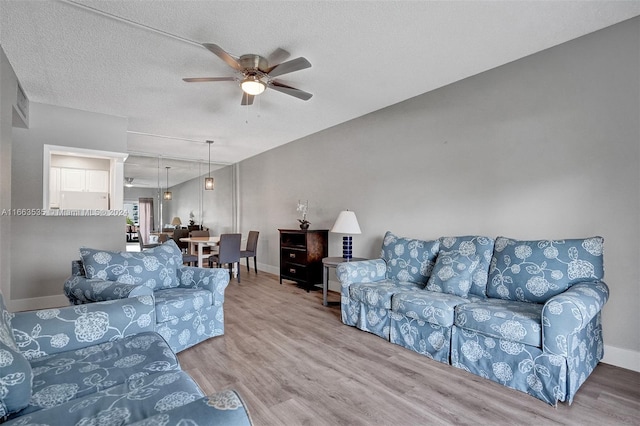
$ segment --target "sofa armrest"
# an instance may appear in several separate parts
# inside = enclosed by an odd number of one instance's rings
[[[83,276],[76,275],[68,278],[64,284],[64,292],[71,303],[77,305],[85,303],[89,303],[121,299],[140,296],[152,296],[153,292],[151,288],[141,285],[128,284],[112,281],[108,281],[96,278],[90,279]]]
[[[129,424],[133,426],[165,424],[176,425],[180,424],[191,425],[215,425],[248,426],[252,425],[250,417],[242,400],[236,392],[232,390],[227,390],[216,393],[212,395],[203,397],[192,402],[172,409],[143,420]]]
[[[156,323],[154,300],[152,296],[141,296],[131,298],[72,306],[63,308],[11,313],[11,325],[17,346],[27,359],[33,359],[60,352],[74,350],[118,339],[143,332],[153,331]]]
[[[572,336],[578,333],[595,317],[599,314],[609,297],[609,288],[604,282],[585,282],[576,284],[564,292],[551,298],[545,303],[542,313],[542,335],[543,351],[567,357],[572,350]]]
[[[336,274],[341,286],[341,291],[343,296],[348,296],[348,289],[351,284],[358,283],[367,283],[381,281],[386,279],[387,266],[385,261],[382,258],[378,259],[350,262],[344,262],[337,265],[336,270]]]
[[[206,289],[212,292],[214,296],[214,305],[222,304],[224,301],[224,292],[230,281],[229,270],[221,268],[203,268],[186,266],[177,269],[177,274],[179,282],[179,287],[183,288]]]

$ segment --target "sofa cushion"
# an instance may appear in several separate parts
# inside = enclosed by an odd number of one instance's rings
[[[51,424],[53,419],[61,424],[82,426],[97,425],[123,425],[138,421],[189,403],[204,396],[197,384],[183,370],[156,372],[140,371],[128,381],[79,398],[65,401],[52,395],[52,399],[56,399],[60,402],[45,410],[40,410],[21,416],[15,423],[27,425]]]
[[[141,375],[146,375],[158,372],[179,370],[179,364],[176,356],[162,337],[154,332],[144,332],[118,340],[40,358],[32,361],[34,375],[33,394],[29,406],[19,414],[21,415],[51,407],[98,392],[104,389],[135,380]]]
[[[0,420],[10,414],[21,410],[28,406],[31,395],[32,380],[33,376],[31,365],[21,353],[15,343],[11,326],[11,314],[6,311],[2,295],[0,293]]]
[[[451,294],[462,297],[466,297],[470,289],[473,274],[479,263],[479,256],[475,253],[466,253],[460,250],[448,251],[440,250],[433,270],[426,287],[427,290],[431,291]]]
[[[487,299],[479,302],[473,302],[456,306],[455,325],[462,328],[499,339],[502,351],[508,352],[511,343],[524,344],[541,348],[541,325],[543,304],[510,301],[495,299]]]
[[[392,312],[404,315],[410,318],[424,321],[445,327],[449,327],[453,325],[454,321],[454,309],[457,305],[469,303],[469,300],[452,294],[419,289],[399,292],[393,295],[392,300]]]
[[[350,298],[358,302],[362,302],[374,308],[391,309],[391,298],[396,293],[412,289],[421,289],[422,285],[411,282],[396,282],[388,280],[371,283],[354,283],[349,288],[349,294]]]
[[[501,299],[543,303],[552,297],[563,292],[577,282],[593,282],[601,280],[604,274],[603,263],[603,238],[597,237],[582,239],[522,241],[498,236],[495,243],[494,252],[489,278],[488,296]]]
[[[133,426],[148,426],[171,425],[186,426],[209,425],[218,425],[251,426],[252,424],[248,416],[244,403],[235,390],[225,390],[196,400],[187,404],[164,411],[156,415],[128,425]]]
[[[471,288],[468,293],[483,297],[486,297],[487,286],[489,270],[494,248],[494,239],[486,236],[457,236],[453,237],[441,237],[439,240],[441,250],[452,251],[458,251],[464,255],[479,254],[479,262],[472,276]]]
[[[153,290],[177,287],[179,283],[176,273],[176,269],[182,266],[182,258],[180,250],[172,239],[163,244],[142,252],[128,252],[100,250],[82,247],[80,252],[87,278],[94,278],[128,284],[145,285]]]
[[[439,241],[426,241],[415,239],[400,237],[388,231],[385,235],[382,246],[381,257],[387,262],[387,278],[400,282],[411,282],[420,284],[424,287],[426,284],[433,268],[439,249]]]
[[[213,296],[210,290],[200,289],[173,288],[173,289],[158,290],[154,293],[156,305],[156,313],[157,323],[160,323],[183,317],[186,313],[198,311],[213,304]]]

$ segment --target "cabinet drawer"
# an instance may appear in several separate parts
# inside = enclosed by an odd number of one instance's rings
[[[281,269],[281,276],[290,278],[293,280],[301,281],[305,281],[308,279],[307,272],[307,266],[291,263],[283,263]]]
[[[294,263],[305,264],[307,263],[307,254],[305,250],[298,250],[286,248],[282,248],[281,253],[281,264],[284,264],[288,262]]]

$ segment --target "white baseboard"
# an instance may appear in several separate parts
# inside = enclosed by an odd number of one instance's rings
[[[9,311],[13,312],[33,310],[45,309],[69,306],[70,304],[69,300],[63,295],[53,295],[55,296],[35,297],[37,298],[17,299],[7,301],[7,307]]]
[[[280,273],[280,268],[269,265],[258,263],[258,270],[277,275],[281,274]]]
[[[604,345],[604,357],[601,362],[623,368],[635,371],[640,373],[640,352],[630,350],[608,345]]]

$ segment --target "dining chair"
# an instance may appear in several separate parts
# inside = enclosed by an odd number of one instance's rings
[[[189,237],[210,237],[210,233],[209,230],[195,230],[189,232]],[[203,254],[210,254],[216,250],[214,249],[213,251],[211,246],[207,246],[203,247]]]
[[[188,264],[192,266],[198,266],[198,256],[188,253],[188,249],[189,243],[187,242],[180,241],[181,238],[185,238],[189,237],[189,231],[186,229],[180,229],[176,228],[173,232],[172,238],[176,244],[182,251],[182,256],[183,264]]]
[[[238,264],[237,273],[237,280],[240,284],[240,264],[241,234],[237,233],[238,234],[221,234],[218,246],[218,253],[209,257],[209,263],[211,267],[215,262],[216,266],[228,264],[230,275],[232,275],[233,270],[233,266],[236,262]]]
[[[189,237],[189,231],[186,229],[174,229],[172,237],[177,246],[184,252],[188,249],[188,242],[186,242],[180,241],[181,238],[185,238]]]
[[[241,250],[240,257],[242,258],[246,258],[246,263],[248,272],[250,272],[249,259],[251,257],[253,257],[254,263],[254,269],[257,275],[257,259],[256,255],[257,251],[257,244],[259,235],[259,231],[249,231],[246,245],[245,250]]]
[[[151,243],[145,244],[142,237],[141,231],[138,229],[137,233],[138,235],[138,239],[141,251],[147,248],[152,248],[157,246],[161,244],[157,243]]]

